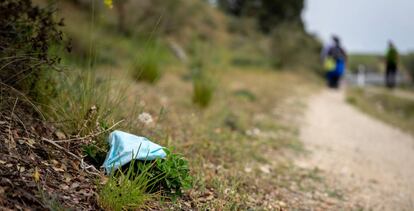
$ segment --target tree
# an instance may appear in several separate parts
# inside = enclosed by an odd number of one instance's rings
[[[297,23],[303,26],[301,18],[301,13],[304,7],[304,0],[288,0],[290,1],[282,0],[219,0],[218,3],[220,8],[232,15],[240,17],[241,16],[253,17],[257,20],[259,28],[264,32],[267,33],[271,32],[273,28],[280,24],[284,22]]]

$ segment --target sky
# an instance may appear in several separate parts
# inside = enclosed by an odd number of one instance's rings
[[[402,52],[414,51],[414,0],[306,0],[306,7],[303,13],[303,18],[308,31],[315,34],[324,41],[328,41],[332,34],[340,36],[343,44],[348,51],[355,53],[384,53],[388,40],[392,39],[398,49]]]

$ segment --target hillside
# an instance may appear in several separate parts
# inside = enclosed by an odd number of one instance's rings
[[[120,210],[124,209],[229,210],[265,209],[270,210],[299,209],[309,207],[338,209],[351,206],[343,198],[329,193],[342,191],[326,183],[318,170],[308,170],[297,167],[292,162],[292,158],[305,152],[298,137],[299,121],[304,108],[304,98],[319,87],[314,71],[319,45],[313,38],[305,33],[299,23],[286,17],[286,24],[279,23],[285,15],[267,24],[278,29],[271,33],[258,27],[254,16],[239,17],[228,14],[204,1],[114,1],[111,9],[101,1],[62,1],[49,5],[43,1],[36,1],[43,9],[34,7],[26,0],[24,10],[10,0],[0,8],[11,8],[5,26],[27,22],[28,29],[15,27],[16,33],[28,39],[24,41],[0,34],[14,42],[3,42],[2,65],[19,79],[10,81],[8,77],[1,80],[0,135],[3,140],[0,155],[1,169],[0,207],[6,209],[43,209]],[[128,170],[103,173],[101,166],[110,147],[107,142],[108,137],[115,129],[144,137],[168,149],[167,157],[153,162],[139,162],[136,166],[123,166]],[[299,53],[295,53],[298,46],[296,40],[302,40],[305,47]],[[30,70],[21,74],[17,66],[9,65],[10,61]],[[41,61],[44,66],[35,66],[30,57],[41,53],[34,61]],[[21,48],[22,43],[26,43],[25,52],[12,50]],[[15,54],[26,59],[16,60]],[[19,21],[14,20],[14,13],[18,15]],[[35,49],[40,42],[45,45]]]

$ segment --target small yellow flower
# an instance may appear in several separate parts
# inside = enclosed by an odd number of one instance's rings
[[[113,0],[104,0],[104,4],[109,8],[112,9],[113,7]]]

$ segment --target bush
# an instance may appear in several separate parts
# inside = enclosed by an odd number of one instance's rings
[[[213,86],[211,82],[211,81],[204,77],[198,77],[193,80],[193,102],[198,105],[202,107],[207,107],[210,103],[212,99],[214,90]]]
[[[171,153],[168,149],[164,149],[167,155],[166,159],[157,159],[153,171],[148,171],[154,175],[161,175],[160,179],[158,183],[163,191],[169,194],[176,195],[181,195],[183,190],[188,189],[192,187],[192,177],[190,176],[190,172],[189,168],[188,161],[184,159],[184,157],[178,154]]]
[[[43,75],[44,71],[50,69],[54,65],[60,61],[59,57],[51,56],[48,52],[51,45],[62,41],[63,37],[62,33],[57,28],[63,25],[62,21],[56,22],[53,17],[54,11],[52,7],[41,8],[33,5],[30,0],[23,0],[19,1],[9,0],[5,0],[0,2],[0,44],[1,48],[0,55],[0,67],[0,82],[9,86],[13,87],[34,98],[37,96],[35,88]]]
[[[162,74],[161,69],[159,63],[160,63],[158,58],[154,52],[150,52],[140,55],[134,64],[133,65],[132,67],[133,77],[137,80],[150,82],[148,83],[154,83],[158,80],[159,80]]]

